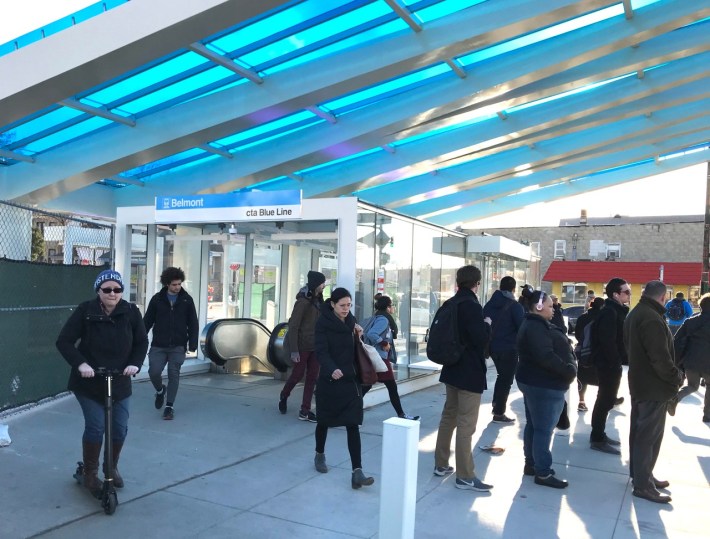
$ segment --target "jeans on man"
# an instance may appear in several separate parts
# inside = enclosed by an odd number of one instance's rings
[[[305,352],[299,352],[300,359],[298,363],[294,363],[292,371],[280,394],[280,398],[288,398],[296,384],[305,376],[301,408],[302,413],[310,411],[316,382],[319,374],[320,366],[316,359],[314,350]]]
[[[526,421],[523,435],[525,461],[526,465],[534,465],[536,476],[545,477],[552,473],[552,456],[550,448],[553,432],[565,403],[565,391],[529,385],[518,382],[518,386],[524,397]]]
[[[446,384],[446,398],[439,426],[435,450],[435,467],[445,467],[449,465],[451,439],[456,429],[455,455],[457,478],[471,480],[475,477],[472,450],[472,437],[475,432],[482,394],[468,391]]]
[[[516,349],[512,349],[496,353],[492,353],[491,357],[496,367],[497,373],[493,396],[493,415],[502,415],[506,412],[508,398],[518,364],[518,355]]]
[[[102,444],[105,430],[105,414],[104,403],[75,392],[75,396],[81,407],[84,418],[85,426],[82,440],[86,442]],[[125,399],[113,401],[112,410],[112,439],[117,442],[123,442],[127,436],[129,412],[130,397],[126,397]]]
[[[634,489],[644,489],[653,486],[653,470],[659,454],[664,432],[666,418],[667,402],[651,401],[637,401],[632,399],[631,403],[630,432],[629,441],[630,449],[629,472],[634,484]]]
[[[167,363],[168,366],[168,375],[167,394],[166,399],[168,403],[174,403],[178,391],[181,367],[185,360],[185,349],[183,346],[169,347],[155,347],[151,346],[148,354],[149,362],[149,376],[154,388],[159,393],[162,389],[162,373]]]
[[[616,369],[598,368],[599,387],[596,400],[594,406],[591,420],[592,430],[590,437],[590,442],[602,442],[606,440],[605,427],[609,411],[613,408],[617,395],[620,384],[622,373],[622,369]]]

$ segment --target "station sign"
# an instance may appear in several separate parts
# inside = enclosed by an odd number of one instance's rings
[[[262,221],[279,221],[300,219],[302,210],[302,190],[283,190],[281,191],[251,191],[220,194],[186,195],[158,196],[155,200],[155,223],[163,223]]]

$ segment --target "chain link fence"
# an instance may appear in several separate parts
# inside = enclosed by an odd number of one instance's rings
[[[0,201],[0,412],[56,395],[66,390],[69,368],[54,346],[59,332],[76,305],[94,296],[93,281],[100,270],[113,266],[114,226],[68,215],[57,214]]]

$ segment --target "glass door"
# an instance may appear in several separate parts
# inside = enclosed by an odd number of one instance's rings
[[[278,323],[281,271],[282,245],[256,239],[253,245],[253,255],[250,312],[247,317],[259,320],[271,329]]]

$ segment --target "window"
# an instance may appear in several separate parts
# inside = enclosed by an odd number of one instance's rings
[[[540,242],[538,241],[533,241],[535,242],[530,242],[530,244],[531,254],[535,256],[540,257]]]
[[[554,240],[554,259],[564,259],[566,252],[566,240]]]
[[[606,255],[607,260],[613,260],[621,258],[620,243],[611,243],[607,245],[607,257]]]

